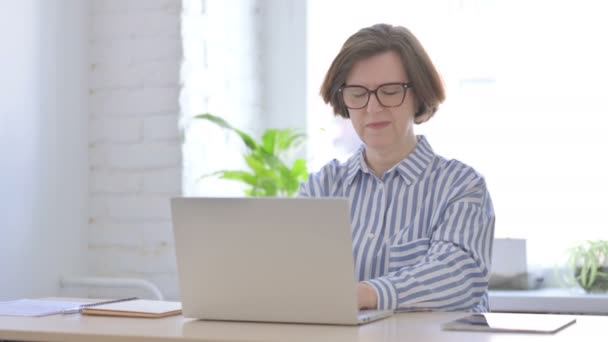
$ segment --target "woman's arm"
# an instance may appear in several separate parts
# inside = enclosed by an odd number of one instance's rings
[[[389,274],[364,282],[374,288],[377,299],[377,308],[383,309],[409,311],[418,310],[474,310],[486,293],[489,279],[491,250],[494,232],[495,217],[491,201],[483,179],[480,177],[454,191],[429,239],[421,239],[390,247],[388,255]],[[359,298],[366,302],[374,298]]]

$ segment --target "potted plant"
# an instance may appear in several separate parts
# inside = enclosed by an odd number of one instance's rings
[[[208,121],[239,135],[247,150],[243,157],[249,169],[248,171],[238,170],[220,170],[201,177],[217,176],[221,179],[236,181],[246,184],[248,188],[245,192],[246,196],[258,197],[293,196],[297,194],[301,182],[306,181],[309,175],[306,160],[297,158],[290,167],[288,161],[303,144],[306,135],[299,130],[290,128],[286,129],[267,129],[261,137],[261,141],[257,141],[245,132],[232,126],[222,118],[208,113],[195,116],[195,118]]]
[[[586,241],[567,250],[568,259],[567,263],[571,273],[578,284],[588,293],[603,293],[608,292],[608,240],[597,240],[593,241]]]

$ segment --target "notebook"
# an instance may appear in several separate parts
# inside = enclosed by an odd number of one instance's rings
[[[158,318],[181,314],[181,302],[149,300],[136,299],[138,300],[132,300],[94,306],[82,308],[82,314],[88,315],[105,316],[137,317],[148,318]]]
[[[344,198],[174,198],[171,203],[179,284],[184,316],[199,319],[356,325],[389,316],[393,312],[373,310],[359,313],[357,303],[350,219],[349,200]]]
[[[575,323],[576,319],[572,316],[549,314],[532,314],[510,313],[481,313],[477,314],[472,314],[462,318],[442,324],[442,330],[476,331],[499,332],[528,333],[543,333],[548,334],[555,333],[564,328]]]

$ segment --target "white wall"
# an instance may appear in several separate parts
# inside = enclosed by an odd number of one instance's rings
[[[264,71],[263,75],[265,112],[263,118],[265,128],[298,128],[306,130],[308,113],[306,97],[307,85],[307,53],[306,49],[307,23],[307,1],[297,0],[262,0],[260,4],[262,9],[260,19],[263,29],[261,43],[263,50],[262,66]]]
[[[144,278],[159,286],[167,299],[179,298],[168,198],[181,194],[182,169],[185,168],[185,194],[196,194],[195,187],[209,196],[213,188],[196,180],[207,170],[214,171],[224,162],[242,163],[238,138],[219,130],[199,130],[187,121],[192,115],[208,112],[223,116],[235,125],[255,134],[267,126],[284,127],[295,118],[300,118],[300,127],[305,128],[305,100],[300,96],[304,88],[305,74],[303,47],[305,5],[298,1],[235,0],[227,1],[164,0],[152,1],[92,1],[91,63],[91,206],[89,252],[91,275]],[[183,151],[188,155],[182,164],[178,125],[180,108],[179,100],[187,134]],[[237,190],[224,183],[214,189],[218,196]],[[179,76],[182,57],[184,61],[181,82]],[[235,147],[229,154],[227,144]]]
[[[177,298],[177,283],[169,202],[170,197],[181,195],[181,141],[178,130],[180,81],[179,76],[182,56],[180,30],[181,0],[147,0],[133,1],[111,0],[92,0],[90,16],[90,136],[89,146],[90,160],[90,208],[89,225],[88,274],[94,276],[140,278],[156,284],[168,299]],[[91,289],[90,296],[119,296],[124,294],[98,294],[106,292]]]
[[[1,68],[2,86],[0,125],[2,143],[1,188],[14,196],[2,200],[0,267],[2,279],[12,280],[0,283],[0,298],[53,295],[57,290],[59,275],[80,275],[144,278],[159,286],[167,299],[178,298],[178,294],[169,206],[169,199],[182,193],[181,139],[179,129],[180,68],[183,56],[180,29],[182,0],[143,0],[139,1],[99,0],[81,1],[75,0],[3,2],[0,8],[0,21],[12,29],[0,32],[3,49]],[[243,96],[235,106],[235,113],[251,112],[235,122],[250,123],[254,132],[268,126],[283,127],[292,121],[287,116],[298,118],[304,128],[305,106],[299,95],[304,87],[304,60],[288,58],[303,47],[296,38],[304,34],[302,11],[305,6],[293,0],[287,2],[251,0],[239,9],[214,2],[198,2],[203,37],[202,44],[220,44],[219,37],[223,37],[227,56],[235,59],[220,61],[214,71],[223,70],[216,81],[223,83],[230,95],[238,86]],[[218,83],[201,74],[195,77],[207,87],[217,87]],[[237,13],[233,26],[224,22]],[[247,52],[248,58],[229,49]],[[240,46],[248,41],[257,45]]]
[[[0,2],[0,42],[1,46],[0,63],[0,165],[0,263],[0,300],[55,295],[59,294],[59,277],[64,274],[79,273],[85,269],[84,255],[87,202],[87,137],[86,40],[88,32],[88,10],[86,2],[78,0],[25,0]]]

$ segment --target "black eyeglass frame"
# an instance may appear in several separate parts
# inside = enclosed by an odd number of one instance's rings
[[[407,88],[413,88],[413,82],[393,82],[379,85],[376,89],[372,90],[360,85],[344,85],[339,88],[338,91],[341,95],[341,99],[344,106],[350,109],[360,109],[364,108],[368,105],[372,94],[374,94],[379,104],[387,108],[391,108],[400,106],[404,102],[407,92]],[[403,96],[399,104],[390,106],[383,104],[379,97],[377,93],[378,90],[385,86],[390,86],[392,85],[401,85],[404,89]],[[344,95],[343,90],[346,88],[361,88],[367,90],[367,99],[364,105],[360,107],[349,107],[344,99]]]

